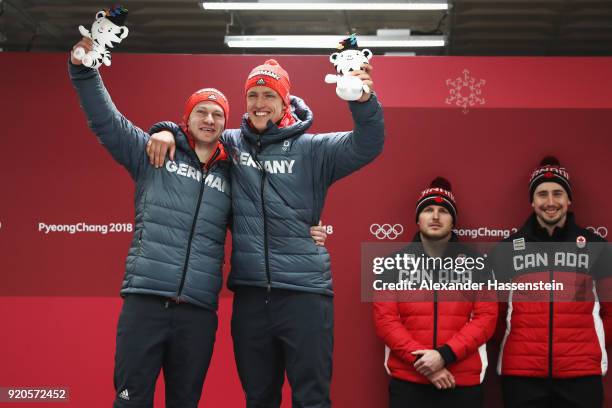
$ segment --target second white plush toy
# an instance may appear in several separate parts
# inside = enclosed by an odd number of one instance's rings
[[[86,53],[83,47],[76,48],[74,52],[75,58],[82,60],[84,66],[97,69],[103,64],[107,66],[111,66],[111,56],[110,49],[127,37],[129,31],[127,27],[123,25],[127,17],[128,10],[121,6],[117,6],[110,9],[100,11],[96,14],[96,18],[91,28],[91,34],[83,25],[79,26],[79,31],[83,37],[91,38],[93,42],[93,47],[92,51]]]
[[[336,94],[342,99],[349,101],[354,101],[360,99],[364,92],[369,92],[369,88],[360,78],[348,74],[353,71],[360,70],[363,64],[367,64],[372,57],[372,52],[368,49],[359,50],[357,47],[357,40],[355,34],[353,34],[341,42],[338,47],[341,51],[333,53],[330,57],[330,61],[336,69],[338,75],[329,74],[325,76],[325,83],[336,83]]]

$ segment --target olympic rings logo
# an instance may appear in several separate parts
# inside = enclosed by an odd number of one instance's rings
[[[603,238],[606,238],[608,234],[608,230],[605,226],[595,227],[590,226],[586,228],[588,230],[599,236]]]
[[[377,239],[381,240],[385,238],[392,240],[394,240],[403,233],[404,229],[402,225],[398,224],[391,225],[386,223],[381,225],[375,223],[370,226],[370,231]]]

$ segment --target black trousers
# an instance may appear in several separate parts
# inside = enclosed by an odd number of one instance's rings
[[[479,408],[483,407],[483,394],[482,385],[461,387],[456,387],[452,389],[440,390],[431,384],[422,384],[391,378],[389,386],[389,408]]]
[[[502,376],[502,391],[505,408],[601,408],[603,404],[603,385],[601,376],[591,376],[563,379],[536,378],[512,376]]]
[[[117,332],[114,379],[116,395],[114,408],[134,407],[143,408],[152,408],[156,380],[163,368],[167,408],[196,408],[201,396],[204,379],[211,359],[218,321],[216,312],[185,303],[177,304],[170,300],[155,296],[141,295],[129,295],[125,298],[119,319]]]
[[[296,291],[273,289],[268,293],[266,289],[246,287],[241,287],[236,290],[233,303],[232,332],[235,355],[239,376],[246,395],[246,408],[279,408],[281,401],[281,391],[286,371],[292,390],[292,408],[331,408],[329,394],[332,370],[333,330],[333,299],[327,296]]]

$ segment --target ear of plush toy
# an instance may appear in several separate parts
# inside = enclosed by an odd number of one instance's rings
[[[335,63],[339,56],[339,53],[338,52],[334,52],[334,53],[330,55],[330,61],[331,63]]]
[[[99,19],[105,17],[106,14],[104,10],[102,10],[98,12],[97,13],[95,17],[97,21]]]
[[[362,52],[365,57],[369,60],[372,58],[373,54],[369,49],[363,49]]]
[[[78,29],[79,29],[80,34],[84,37],[89,38],[91,38],[91,35],[89,31],[85,27],[81,25]]]
[[[121,39],[125,39],[128,36],[129,30],[127,26],[122,26],[121,29],[119,36]]]

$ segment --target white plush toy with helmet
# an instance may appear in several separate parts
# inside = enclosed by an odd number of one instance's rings
[[[356,76],[348,75],[351,71],[361,70],[362,64],[368,64],[373,54],[369,49],[358,50],[357,45],[357,40],[355,34],[353,34],[341,42],[337,48],[342,51],[332,53],[330,57],[330,61],[335,67],[338,75],[328,74],[325,78],[325,83],[336,83],[336,94],[342,99],[349,101],[354,101],[360,99],[364,92],[368,94],[369,90],[368,85],[364,84],[362,80]]]
[[[86,53],[84,47],[77,47],[74,52],[75,58],[81,60],[85,66],[92,68],[97,69],[103,64],[107,66],[111,66],[111,56],[110,49],[127,37],[129,30],[124,24],[128,14],[128,10],[121,6],[115,6],[114,8],[99,11],[91,28],[91,34],[83,25],[79,26],[79,31],[83,37],[91,38],[93,42],[93,49]]]

